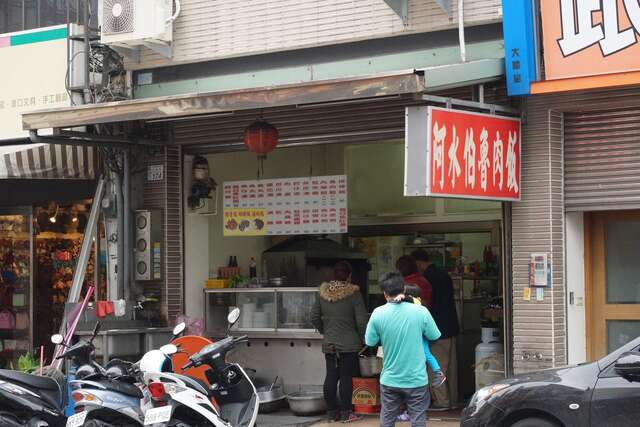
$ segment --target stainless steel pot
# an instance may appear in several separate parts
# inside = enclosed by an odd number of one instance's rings
[[[326,412],[326,403],[322,392],[308,391],[303,391],[290,394],[287,397],[288,402],[291,410],[295,415],[302,416],[320,414]]]
[[[281,386],[265,386],[257,388],[260,405],[259,408],[259,413],[267,413],[274,412],[286,406],[286,396],[282,390]]]
[[[362,377],[374,377],[378,375],[382,372],[382,359],[375,356],[362,356],[362,354],[359,358],[360,373]]]

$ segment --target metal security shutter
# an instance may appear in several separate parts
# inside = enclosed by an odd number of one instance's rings
[[[621,109],[609,109],[574,113],[565,113],[564,125],[565,191],[565,208],[569,211],[583,211],[629,209],[640,208],[640,119],[640,106]]]

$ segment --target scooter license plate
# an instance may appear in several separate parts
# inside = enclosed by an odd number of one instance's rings
[[[147,410],[145,414],[144,425],[151,425],[159,423],[164,423],[170,421],[172,412],[172,406],[166,406]]]
[[[84,411],[73,415],[67,419],[66,427],[81,427],[85,422],[88,412]]]

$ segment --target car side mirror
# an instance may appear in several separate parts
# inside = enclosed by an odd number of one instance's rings
[[[617,360],[614,366],[615,372],[622,377],[630,381],[640,382],[640,352],[626,352]]]

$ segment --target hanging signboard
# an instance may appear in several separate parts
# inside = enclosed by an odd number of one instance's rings
[[[347,175],[328,176],[224,182],[224,214],[223,224],[225,236],[297,235],[304,234],[335,234],[347,232]]]
[[[36,110],[70,106],[70,100],[65,85],[67,69],[67,25],[56,26],[0,35],[0,62],[3,66],[0,72],[0,139],[27,138],[29,133],[22,130],[21,114]],[[42,130],[41,134],[51,133],[51,130]]]
[[[542,29],[544,47],[545,73],[546,79],[558,79],[634,71],[640,70],[640,45],[638,35],[640,31],[640,3],[636,0],[581,1],[570,0],[541,1]]]
[[[520,200],[520,154],[521,140],[520,119],[433,107],[428,107],[409,107],[407,112],[406,135],[405,196],[453,197],[458,198],[515,201]]]

